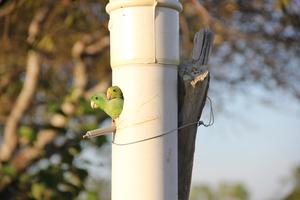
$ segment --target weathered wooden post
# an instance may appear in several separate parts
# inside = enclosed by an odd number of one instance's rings
[[[202,112],[206,99],[209,86],[209,70],[207,65],[213,42],[213,32],[203,29],[195,34],[194,41],[194,45],[192,55],[192,59],[186,62],[182,62],[179,67],[178,80],[178,101],[179,99],[178,108],[179,113],[178,116],[178,127],[182,127],[191,124],[193,125],[179,129],[178,134],[178,192],[179,200],[188,200],[189,196],[195,148],[195,143],[197,128],[200,124],[194,123],[200,120]]]

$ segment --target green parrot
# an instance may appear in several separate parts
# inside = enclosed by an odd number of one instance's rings
[[[122,111],[124,102],[123,94],[121,90],[118,86],[112,86],[107,89],[107,93],[105,97],[105,94],[101,93],[96,94],[91,97],[91,106],[93,109],[98,108],[102,109],[102,110],[112,118],[113,122],[114,122],[116,118],[118,118]]]

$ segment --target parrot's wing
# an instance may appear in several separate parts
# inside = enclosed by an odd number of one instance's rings
[[[115,98],[117,99],[113,99],[107,102],[106,106],[104,110],[109,116],[113,119],[117,118],[121,113],[122,112],[124,100],[120,98]]]

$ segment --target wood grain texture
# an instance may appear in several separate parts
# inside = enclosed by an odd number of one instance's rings
[[[200,119],[206,99],[209,86],[209,73],[207,65],[208,59],[212,48],[213,40],[213,33],[207,29],[202,29],[195,34],[193,51],[191,60],[187,62],[183,62],[179,67],[178,78],[178,112],[179,110],[178,119],[178,128],[188,123],[194,122]],[[190,191],[192,173],[194,157],[196,133],[197,133],[197,124],[181,129],[178,132],[178,192],[179,200],[188,200]]]

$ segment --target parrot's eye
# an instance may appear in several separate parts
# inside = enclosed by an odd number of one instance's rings
[[[113,92],[116,92],[116,89],[113,89]]]
[[[96,100],[98,100],[98,97],[95,97]]]

